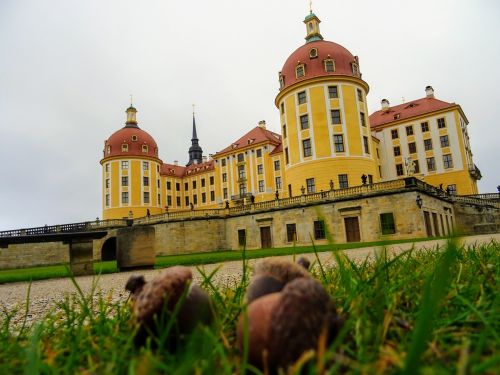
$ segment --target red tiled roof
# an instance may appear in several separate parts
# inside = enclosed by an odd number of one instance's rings
[[[158,158],[158,148],[156,143],[152,136],[137,126],[125,126],[112,134],[105,142],[104,151],[105,158],[116,156],[145,156]],[[122,151],[122,144],[128,144],[128,151]],[[147,152],[143,152],[142,147],[144,145],[148,146]],[[110,147],[110,153],[108,153],[108,147]]]
[[[277,145],[277,144],[281,143],[281,136],[278,134],[265,129],[259,126],[257,126],[229,146],[222,150],[216,153],[216,156],[225,153],[239,150],[260,143],[268,141],[269,142]]]
[[[180,177],[184,177],[194,175],[212,170],[214,170],[214,162],[215,161],[211,160],[200,164],[193,164],[188,167],[176,165],[168,164],[164,163],[161,167],[161,175],[170,176]]]
[[[270,155],[274,155],[282,153],[283,151],[282,143],[280,143],[280,144],[276,146],[272,152],[270,152]]]
[[[373,113],[369,116],[370,124],[371,128],[375,128],[393,122],[408,119],[443,109],[449,108],[454,106],[457,104],[445,102],[434,98],[429,98],[425,98],[419,99],[388,108],[387,110],[380,110]]]
[[[322,40],[306,43],[293,52],[286,61],[280,73],[284,78],[284,88],[292,85],[297,82],[309,79],[314,77],[343,75],[354,76],[352,68],[353,63],[359,64],[355,57],[344,47],[336,43]],[[324,59],[330,59],[334,60],[335,72],[325,72]],[[305,77],[296,78],[296,68],[299,62],[305,65]],[[317,57],[311,58],[310,53],[312,48],[317,48]]]

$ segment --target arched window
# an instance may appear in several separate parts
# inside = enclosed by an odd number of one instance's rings
[[[285,85],[285,78],[284,76],[280,74],[279,77],[280,89],[282,89]]]
[[[296,68],[296,78],[300,78],[305,76],[305,65],[299,63]]]
[[[335,65],[333,60],[331,59],[326,59],[325,58],[324,63],[325,72],[334,72],[335,70]]]
[[[142,145],[142,152],[147,153],[148,151],[148,146],[146,145]]]
[[[128,152],[129,148],[128,149],[128,144],[122,144],[121,148],[122,150],[122,152]]]
[[[312,60],[313,59],[318,57],[318,52],[316,48],[312,48],[309,52],[309,56]]]
[[[359,71],[359,67],[358,64],[354,63],[352,63],[352,71],[354,76],[358,76],[360,75]]]

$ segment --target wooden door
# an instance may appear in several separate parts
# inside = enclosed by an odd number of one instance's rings
[[[344,217],[345,224],[346,236],[347,242],[360,242],[360,235],[359,222],[358,217],[346,217],[345,219]]]
[[[428,237],[432,237],[433,236],[432,227],[430,219],[430,215],[428,211],[424,211],[424,218],[426,230],[426,233]]]
[[[271,236],[271,230],[270,226],[262,226],[264,227],[260,227],[261,243],[261,247],[264,248],[270,248],[272,247]]]
[[[434,230],[435,236],[439,236],[438,237],[441,235],[439,230],[437,214],[436,213],[432,213],[432,217],[434,226]]]

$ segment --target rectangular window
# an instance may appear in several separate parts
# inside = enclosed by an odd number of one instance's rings
[[[407,136],[410,136],[414,134],[413,130],[413,126],[411,124],[410,126],[406,126],[406,132]]]
[[[401,164],[396,164],[396,170],[397,176],[401,176],[404,175],[403,165]]]
[[[306,92],[304,91],[297,93],[298,103],[299,105],[302,104],[306,103],[307,99],[306,94]]]
[[[370,154],[368,139],[368,137],[364,136],[363,135],[364,149],[364,150],[366,154]]]
[[[170,206],[172,205],[172,196],[168,195],[167,198],[167,205]]]
[[[290,224],[286,224],[287,242],[295,242],[297,241],[296,224],[294,223]]]
[[[212,202],[215,201],[215,191],[210,191],[210,199]]]
[[[445,169],[452,168],[453,168],[453,164],[452,155],[450,154],[447,154],[443,155],[443,161],[444,167]]]
[[[339,174],[338,177],[339,186],[341,189],[350,187],[349,186],[348,179],[348,175],[346,174]]]
[[[205,187],[206,183],[205,182],[205,178],[202,178],[201,181],[201,187]]]
[[[129,193],[127,192],[122,192],[121,197],[122,199],[121,200],[122,204],[128,204],[129,202]]]
[[[331,110],[331,116],[332,124],[341,124],[341,121],[340,110],[334,109],[335,110]]]
[[[366,127],[366,123],[365,114],[362,112],[360,112],[360,116],[361,124],[363,127]]]
[[[303,153],[304,157],[308,157],[312,155],[312,152],[310,139],[306,139],[302,141],[303,147]]]
[[[239,179],[244,179],[245,177],[245,169],[243,165],[239,165],[241,166],[238,166],[238,175]]]
[[[149,170],[149,162],[145,161],[143,161],[143,170]]]
[[[429,131],[429,126],[428,122],[422,122],[421,124],[421,128],[422,132],[426,132]]]
[[[105,204],[108,208],[110,204],[110,195],[108,194],[106,194],[105,199]]]
[[[228,199],[228,190],[227,188],[223,188],[223,199]]]
[[[445,147],[449,147],[449,140],[448,135],[443,135],[445,136],[440,136],[440,143],[442,148]]]
[[[260,148],[256,150],[256,157],[262,157],[262,148],[261,150]]]
[[[334,64],[333,60],[329,59],[325,59],[327,60],[324,60],[325,70],[327,72],[334,72]]]
[[[239,188],[240,196],[242,196],[246,195],[246,184],[243,183],[239,185]]]
[[[276,171],[280,170],[280,160],[275,160],[274,163],[274,170]]]
[[[395,146],[394,148],[393,146],[394,156],[400,156],[401,154],[400,150],[400,146]]]
[[[395,129],[391,130],[391,137],[392,139],[396,139],[399,138],[398,131],[398,129]]]
[[[227,173],[223,173],[222,176],[222,182],[227,182]]]
[[[263,180],[259,180],[258,182],[258,186],[259,192],[262,192],[260,193],[264,192],[264,182]]]
[[[258,175],[263,174],[263,164],[258,164],[257,167],[257,173],[260,174]]]
[[[109,188],[110,186],[110,179],[106,179],[105,182],[105,188]],[[123,178],[122,176],[122,180],[123,182]],[[123,183],[122,184],[123,186]]]
[[[285,109],[283,101],[280,106],[281,114],[284,114]]]
[[[122,176],[121,180],[122,184],[122,186],[128,186],[128,176]]]
[[[181,206],[181,197],[176,197],[176,206],[179,207]]]
[[[195,180],[193,180],[192,183],[192,188],[195,189],[196,189],[197,185],[197,181]]]
[[[241,153],[237,155],[237,161],[239,162],[243,162],[244,160],[244,155],[245,154]]]
[[[283,129],[282,134],[283,132],[283,138],[286,139],[287,137],[286,124],[283,125]]]
[[[438,129],[446,128],[444,127],[446,127],[445,118],[439,118],[437,119]]]
[[[286,164],[289,164],[289,157],[288,148],[285,148],[285,158]]]
[[[416,143],[414,142],[410,142],[409,144],[408,142],[408,147],[410,155],[411,154],[413,154],[417,152]]]
[[[414,166],[414,173],[420,173],[419,162],[418,160],[413,160]]]
[[[186,181],[184,184],[184,190],[187,191],[189,190],[189,185]]]
[[[109,163],[106,163],[105,166],[105,172],[109,172]]]
[[[206,194],[204,191],[202,194],[202,203],[206,203]]]
[[[369,174],[368,175],[368,182],[370,185],[373,184],[373,175]]]
[[[221,160],[221,165],[222,167],[226,166],[226,159],[224,158],[222,159]]]
[[[329,99],[338,98],[338,91],[337,86],[328,86],[329,98],[331,98]]]
[[[424,149],[427,150],[425,151],[432,150],[432,140],[430,139],[424,139]]]
[[[317,220],[319,221],[314,221],[314,238],[317,239],[324,239],[326,238],[325,233],[325,224],[323,220]]]
[[[157,183],[157,187],[159,190],[160,186],[160,181],[158,178]]]
[[[357,89],[357,93],[358,101],[363,102],[363,98],[362,91],[359,89]]]
[[[239,229],[238,232],[238,242],[239,246],[244,247],[246,246],[246,230],[244,229]]]
[[[300,120],[301,130],[304,130],[309,128],[309,126],[308,115],[306,114],[300,116]]]
[[[209,181],[210,185],[214,185],[214,176],[210,176]]]
[[[315,193],[315,182],[314,178],[308,178],[307,180],[306,178],[307,192],[308,194]]]
[[[447,186],[447,193],[450,195],[456,195],[457,193],[457,191],[456,184],[451,184]]]
[[[176,191],[178,191],[179,193],[180,189],[180,183],[176,183]]]
[[[185,205],[186,207],[189,206],[189,202],[190,204],[189,200],[189,196],[186,196],[185,199]]]
[[[144,204],[149,204],[150,202],[150,193],[148,192],[143,192],[143,198]]]
[[[145,176],[143,176],[143,186],[149,186],[149,177]]]
[[[275,178],[276,189],[279,190],[282,188],[281,177],[279,177],[279,176]]]
[[[435,165],[435,161],[434,157],[429,157],[431,158],[427,158],[427,167],[428,171],[435,171],[436,167]]]
[[[344,148],[343,135],[339,134],[340,135],[334,135],[334,144],[335,152],[344,152]]]
[[[129,162],[127,161],[122,161],[121,164],[121,169],[129,169]]]
[[[166,185],[167,183],[167,190],[171,190],[171,182],[169,181],[167,181]]]
[[[391,234],[395,234],[396,233],[393,213],[382,213],[384,214],[380,214],[380,216],[381,230],[383,235]]]

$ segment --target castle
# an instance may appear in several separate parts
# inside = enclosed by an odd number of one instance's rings
[[[127,117],[125,126],[111,135],[105,142],[101,163],[103,184],[102,189],[103,219],[146,216],[182,210],[218,208],[253,203],[398,179],[413,176],[452,194],[469,195],[478,193],[476,182],[482,177],[473,161],[467,129],[469,123],[460,105],[436,99],[432,86],[425,87],[425,97],[392,107],[386,99],[382,100],[382,108],[369,116],[366,98],[370,87],[362,78],[359,58],[337,43],[324,40],[320,32],[320,19],[311,11],[304,20],[306,28],[306,43],[294,51],[285,62],[279,74],[279,92],[274,101],[280,115],[281,135],[267,130],[264,120],[240,138],[209,157],[204,156],[197,135],[194,113],[189,161],[186,166],[164,163],[159,157],[158,147],[153,137],[139,127],[136,116],[137,110],[131,105],[126,111]]]

